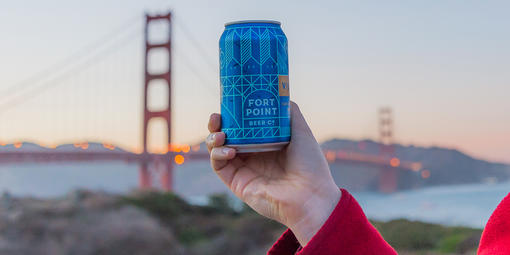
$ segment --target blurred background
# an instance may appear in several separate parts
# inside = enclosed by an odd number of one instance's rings
[[[283,230],[283,226],[260,217],[232,196],[211,170],[203,141],[207,134],[207,123],[210,113],[219,111],[218,40],[226,22],[251,19],[280,20],[289,42],[289,63],[292,100],[299,104],[317,139],[321,144],[337,184],[351,191],[386,239],[402,254],[474,254],[482,228],[499,202],[510,191],[510,111],[509,88],[510,35],[503,30],[510,25],[507,13],[510,3],[503,1],[430,1],[426,2],[392,1],[204,1],[64,1],[48,0],[4,3],[0,11],[0,189],[0,252],[6,254],[124,254],[128,250],[136,254],[263,254]],[[164,117],[149,120],[143,115]]]

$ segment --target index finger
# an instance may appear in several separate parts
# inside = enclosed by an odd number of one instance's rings
[[[212,113],[214,114],[211,114],[208,125],[209,132],[211,132],[211,133],[220,131],[221,127],[221,115],[217,113]]]

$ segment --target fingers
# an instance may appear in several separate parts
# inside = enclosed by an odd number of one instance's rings
[[[223,145],[225,140],[225,135],[223,132],[219,132],[221,127],[221,115],[216,113],[214,113],[210,115],[209,123],[208,124],[208,128],[211,133],[209,135],[206,139],[206,145],[208,149],[209,153],[215,147],[217,147]]]
[[[226,147],[216,147],[211,150],[210,156],[211,164],[212,168],[216,171],[220,171],[221,170],[227,165],[229,160],[233,159],[235,157],[236,153],[235,149]]]
[[[207,138],[206,139],[206,145],[208,149],[209,153],[215,147],[221,146],[224,144],[225,140],[225,134],[222,132],[215,132],[210,134],[209,134]]]
[[[214,113],[210,115],[210,118],[208,124],[208,128],[211,133],[220,131],[221,127],[221,115],[217,113]]]
[[[235,172],[241,161],[236,157],[236,150],[228,147],[222,146],[225,142],[225,133],[220,132],[221,128],[221,115],[216,113],[212,113],[210,117],[208,125],[208,129],[210,133],[206,139],[206,143],[208,150],[210,154],[211,165],[222,181],[230,187]]]
[[[221,146],[225,143],[225,133],[219,132],[221,128],[221,115],[216,113],[212,113],[210,117],[208,125],[208,128],[211,133],[209,135],[206,139],[206,145],[210,154],[211,164],[214,170],[219,170],[225,167],[230,159],[232,159],[235,157],[236,153],[235,149]]]
[[[239,157],[235,157],[234,159],[227,161],[229,163],[218,170],[214,171],[226,185],[231,189],[233,189],[232,184],[234,177],[238,171],[238,169],[242,167],[244,163]]]
[[[228,160],[234,158],[236,153],[235,149],[230,148],[221,146],[225,143],[225,134],[222,132],[215,132],[208,135],[206,140],[206,144],[209,152],[210,153],[211,165],[213,169],[218,170],[222,168],[227,164]]]
[[[228,160],[234,158],[236,153],[235,149],[227,147],[216,147],[212,149],[211,154],[211,160]]]

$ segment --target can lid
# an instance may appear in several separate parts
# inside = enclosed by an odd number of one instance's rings
[[[262,23],[275,24],[280,25],[282,24],[278,21],[270,20],[240,20],[242,21],[237,21],[229,22],[225,23],[225,27],[231,25],[237,24],[252,23]]]

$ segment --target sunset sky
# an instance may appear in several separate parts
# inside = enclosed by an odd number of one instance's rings
[[[209,114],[219,109],[218,40],[226,21],[250,19],[268,19],[281,21],[289,42],[291,99],[298,103],[319,142],[332,138],[377,139],[377,108],[388,105],[393,109],[395,122],[395,141],[404,144],[456,148],[475,157],[510,163],[510,35],[507,30],[510,25],[510,2],[506,1],[279,1],[202,0],[198,1],[120,1],[38,1],[6,1],[0,9],[0,141],[34,141],[46,144],[72,142],[77,139],[106,140],[130,149],[141,148],[141,101],[143,62],[142,28],[144,12],[173,11],[173,140],[182,143],[196,143],[207,135],[206,125]],[[59,80],[61,84],[45,91],[39,96],[5,111],[1,109],[11,96],[15,98],[12,86],[70,56],[130,20],[135,20],[126,29],[127,46],[117,50],[103,62],[92,62],[80,71]],[[150,96],[157,102],[163,100],[158,90]],[[151,140],[162,140],[160,133],[155,132]],[[40,81],[26,81],[18,87]]]

